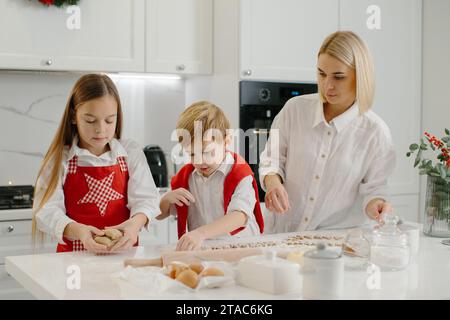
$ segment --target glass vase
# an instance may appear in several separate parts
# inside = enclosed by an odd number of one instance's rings
[[[423,230],[424,234],[435,237],[450,237],[450,185],[443,179],[441,177],[427,176],[427,185],[425,209],[424,229]]]

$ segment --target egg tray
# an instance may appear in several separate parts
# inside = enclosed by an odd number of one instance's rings
[[[279,247],[286,248],[309,247],[315,246],[319,243],[324,243],[329,246],[334,247],[341,247],[345,236],[341,233],[313,233],[297,232],[299,233],[294,233],[271,235],[256,237],[235,239],[235,238],[229,240],[215,241],[214,244],[207,245],[207,249],[217,250],[239,248],[250,248]]]

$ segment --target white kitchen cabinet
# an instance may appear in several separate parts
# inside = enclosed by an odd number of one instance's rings
[[[56,243],[48,240],[44,242],[42,246],[38,246],[35,250],[33,249],[31,232],[32,228],[32,220],[14,220],[12,221],[0,221],[0,264],[3,264],[5,256],[26,255],[37,253],[48,253],[56,251]]]
[[[177,219],[174,217],[172,216],[167,219],[168,221],[168,226],[169,236],[168,243],[171,244],[176,244],[178,241],[178,234]]]
[[[241,0],[240,5],[240,75],[242,80],[259,80],[311,82],[316,82],[316,67],[317,53],[325,37],[338,29],[339,1],[335,0]]]
[[[397,158],[395,170],[389,181],[392,195],[419,195],[419,178],[417,170],[413,168],[413,160],[405,156],[410,144],[417,141],[421,135],[420,119],[421,115],[421,24],[422,0],[340,0],[340,30],[352,30],[362,37],[369,47],[375,63],[376,89],[373,110],[384,119],[391,131],[395,146]]]
[[[56,249],[56,243],[46,241],[43,245],[38,247],[34,250],[32,245],[31,228],[31,220],[12,220],[8,221],[0,221],[0,300],[11,299],[33,299],[33,296],[26,291],[19,283],[6,273],[4,263],[5,257],[9,256],[28,255],[36,253],[54,253]]]
[[[6,272],[4,265],[0,265],[0,300],[29,300],[36,299],[26,290],[13,278]]]
[[[192,74],[210,74],[212,71],[212,47],[213,7],[212,0],[147,0],[146,15],[146,72]]]
[[[47,7],[34,0],[30,1],[0,0],[0,69],[56,70],[97,71],[114,71],[143,72],[145,68],[145,0],[108,0],[80,1],[79,6],[79,29],[69,29],[68,22],[77,22],[75,13],[67,13],[65,8]],[[77,28],[77,24],[69,24]]]

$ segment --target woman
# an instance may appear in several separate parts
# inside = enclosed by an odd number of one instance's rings
[[[370,110],[374,94],[374,82],[373,65],[369,51],[363,41],[353,32],[339,31],[328,36],[324,41],[319,51],[317,65],[319,93],[295,97],[289,100],[275,119],[272,125],[270,137],[262,154],[259,169],[261,185],[266,192],[265,203],[269,211],[274,212],[272,232],[285,232],[309,230],[347,228],[363,225],[371,219],[378,220],[382,213],[391,212],[392,208],[387,201],[387,179],[392,172],[395,164],[395,155],[389,129],[383,120]]]

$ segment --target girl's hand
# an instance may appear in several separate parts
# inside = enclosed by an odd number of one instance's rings
[[[195,203],[195,199],[191,193],[187,190],[183,188],[180,188],[175,190],[168,192],[162,197],[162,201],[166,201],[170,203],[171,205],[174,204],[179,206],[183,206],[184,203],[188,207],[191,203]]]
[[[92,226],[85,225],[81,224],[77,224],[77,238],[82,242],[85,249],[89,252],[97,254],[100,253],[104,253],[108,252],[108,248],[104,245],[97,243],[93,238],[93,236],[103,236],[105,232]]]
[[[265,180],[266,188],[267,191],[265,197],[265,205],[267,209],[273,212],[280,213],[284,213],[290,209],[289,199],[288,194],[286,190],[280,180],[277,176],[267,176]]]
[[[393,211],[393,207],[388,203],[382,199],[372,199],[367,205],[366,208],[366,213],[369,217],[370,218],[377,221],[377,222],[382,223],[381,218],[382,220],[382,214],[385,213],[392,213]]]
[[[200,250],[202,244],[205,239],[204,235],[199,231],[198,230],[194,230],[192,231],[184,234],[179,240],[177,244],[176,250],[178,251],[195,250]]]
[[[119,251],[124,251],[130,249],[137,241],[140,230],[147,223],[148,219],[146,215],[142,213],[140,213],[127,220],[119,225],[107,227],[106,229],[117,229],[123,232],[123,237],[119,239],[119,240],[110,250],[110,252]]]

